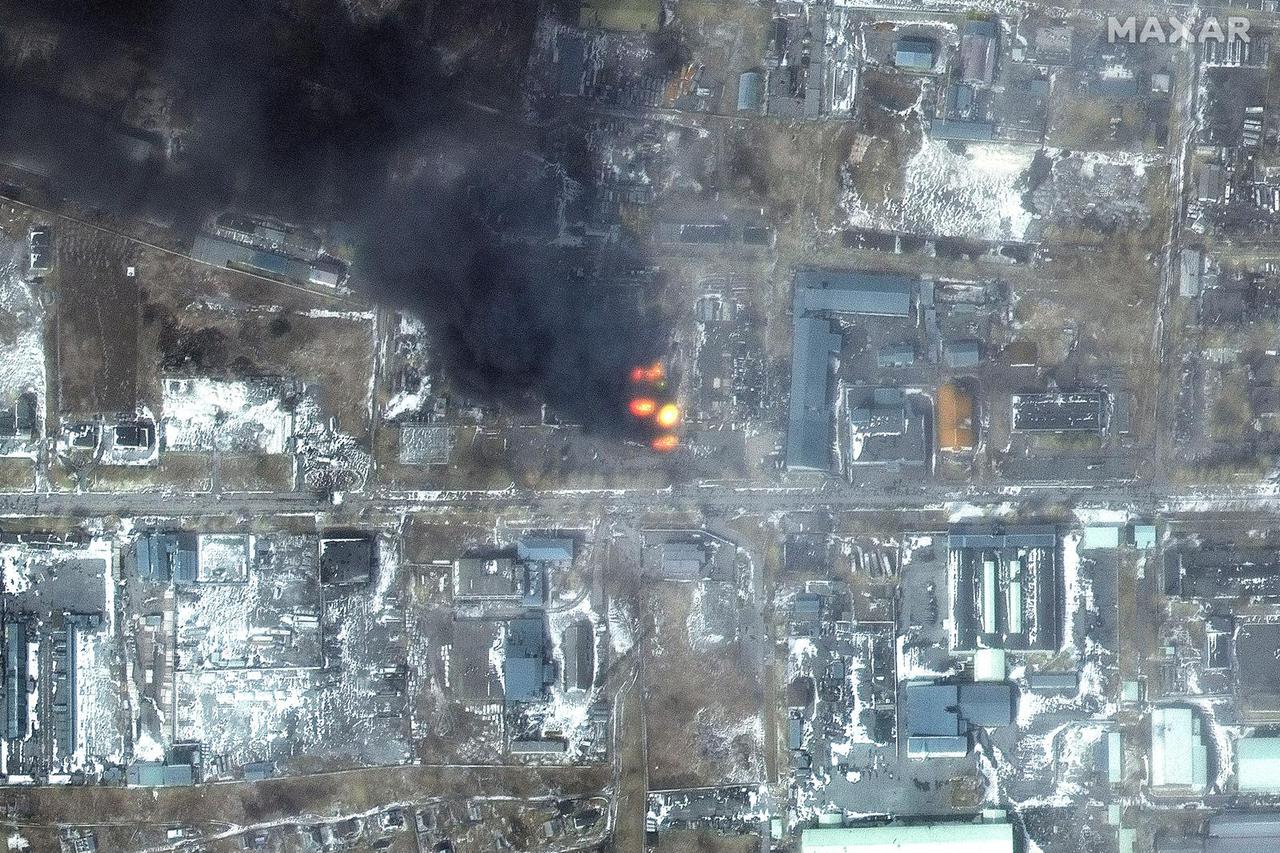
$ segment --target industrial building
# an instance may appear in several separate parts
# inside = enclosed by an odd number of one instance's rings
[[[367,584],[373,579],[376,561],[376,550],[373,536],[358,532],[330,532],[320,542],[320,574],[322,583],[329,585],[349,586]]]
[[[131,554],[133,565],[137,575],[144,581],[164,583],[171,581],[178,583],[193,583],[197,581],[199,568],[198,553],[198,538],[195,533],[179,531],[145,532],[135,541]]]
[[[503,697],[509,702],[526,702],[535,701],[545,696],[549,685],[555,683],[556,677],[554,666],[548,659],[548,641],[545,617],[541,615],[527,615],[507,621],[504,647],[505,651],[502,667]]]
[[[564,537],[534,536],[524,536],[517,540],[516,550],[518,559],[524,561],[532,561],[561,564],[567,564],[572,563],[574,555],[574,540]]]
[[[937,45],[932,39],[913,37],[905,37],[898,40],[894,50],[894,62],[897,68],[910,71],[927,72],[933,70]]]
[[[1203,738],[1200,718],[1191,707],[1161,707],[1153,709],[1150,724],[1151,737],[1150,782],[1151,789],[1171,789],[1190,792],[1202,792],[1208,786],[1208,750]]]
[[[1029,525],[1006,529],[955,527],[948,534],[948,571],[952,594],[952,651],[965,652],[987,647],[1011,650],[1056,650],[1061,644],[1061,572],[1058,534],[1052,525]]]
[[[1272,737],[1245,737],[1238,742],[1236,748],[1236,780],[1238,790],[1243,793],[1280,793],[1280,738]]]
[[[966,22],[960,43],[960,78],[968,82],[991,84],[994,78],[998,46],[998,23],[992,19],[985,20],[973,20]]]
[[[584,0],[580,8],[579,25],[584,28],[595,28],[623,32],[656,32],[660,25],[661,3],[657,0]]]
[[[471,557],[455,560],[453,568],[454,601],[463,605],[503,605],[527,607],[540,607],[544,604],[546,591],[546,576],[542,565],[536,562],[519,561],[505,556],[492,557]]]
[[[207,235],[199,235],[191,248],[191,257],[195,260],[214,266],[227,268],[279,280],[301,284],[315,284],[330,288],[337,287],[345,273],[345,266],[335,259],[321,258],[308,261],[236,242]]]
[[[1229,812],[1210,816],[1202,836],[1189,837],[1169,836],[1156,836],[1156,853],[1270,853],[1280,848],[1280,814],[1274,812],[1264,813]]]
[[[1014,828],[1006,821],[995,822],[967,823],[954,822],[806,829],[801,836],[801,853],[935,853],[1014,853]]]
[[[758,113],[761,109],[764,83],[763,76],[759,71],[748,71],[742,73],[739,78],[739,82],[737,102],[737,111]]]
[[[1235,600],[1245,596],[1256,599],[1280,599],[1280,549],[1263,546],[1240,546],[1233,544],[1214,544],[1193,548],[1181,548],[1165,552],[1166,594],[1199,599]]]
[[[910,316],[917,285],[915,280],[901,276],[860,272],[836,272],[817,270],[803,270],[797,273],[793,301],[793,335],[789,417],[785,459],[788,470],[828,471],[831,467],[833,443],[832,362],[840,353],[842,337],[832,329],[831,316],[845,314],[906,318]]]
[[[943,342],[942,348],[943,362],[948,368],[960,368],[976,366],[981,362],[981,342],[970,339]]]
[[[1260,621],[1240,624],[1236,630],[1231,658],[1235,663],[1237,706],[1241,714],[1251,722],[1274,723],[1280,720],[1280,660],[1277,660],[1276,650],[1280,648],[1280,624]]]
[[[964,389],[952,381],[938,387],[935,414],[938,450],[945,452],[964,452],[973,450],[976,444],[974,421],[973,397]]]
[[[18,619],[7,619],[2,623],[4,659],[3,675],[4,705],[4,739],[25,739],[30,732],[28,695],[30,691],[28,667],[28,643],[26,622]]]
[[[848,466],[886,465],[901,466],[923,466],[927,463],[929,454],[926,412],[920,410],[926,403],[922,395],[908,395],[898,388],[879,388],[853,387],[846,390],[843,407],[847,414],[848,440],[843,459]]]
[[[1105,426],[1106,395],[1102,392],[1077,392],[1073,393],[1036,393],[1012,395],[1012,429],[1018,432],[1040,432],[1055,433],[1078,432],[1100,432]]]
[[[969,734],[973,728],[993,728],[1010,725],[1014,718],[1014,690],[1010,683],[947,683],[911,682],[906,685],[903,692],[905,711],[904,726],[908,758],[921,758],[962,756],[968,752]]]

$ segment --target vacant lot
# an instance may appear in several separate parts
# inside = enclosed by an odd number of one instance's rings
[[[56,295],[56,330],[58,378],[58,410],[66,414],[85,415],[133,411],[138,404],[138,351],[139,291],[137,278],[129,276],[129,267],[135,264],[137,251],[128,240],[60,219],[54,226],[56,264],[50,282]]]
[[[714,584],[699,591],[699,585],[668,582],[647,583],[642,591],[646,618],[653,625],[649,641],[643,649],[643,678],[649,762],[649,789],[660,789],[758,780],[763,777],[763,728],[760,717],[763,699],[758,672],[740,664],[744,654],[732,623],[726,627],[715,614],[717,590]]]

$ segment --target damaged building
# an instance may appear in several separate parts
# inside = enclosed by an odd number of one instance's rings
[[[1055,650],[1061,646],[1062,600],[1059,536],[1052,525],[1031,525],[1002,529],[955,527],[947,535],[949,581],[952,589],[952,647],[957,653],[991,647],[1012,650]]]

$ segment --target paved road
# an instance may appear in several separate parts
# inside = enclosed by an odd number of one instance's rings
[[[1079,503],[1094,505],[1123,504],[1138,512],[1239,511],[1280,511],[1280,494],[1269,492],[1265,486],[1254,488],[1184,485],[1158,489],[1131,483],[1092,484],[1072,483],[946,491],[930,490],[875,492],[834,481],[821,485],[797,487],[738,486],[721,484],[685,485],[664,489],[550,490],[460,490],[429,492],[376,492],[366,495],[346,495],[338,506],[326,498],[305,492],[267,492],[176,493],[168,492],[0,493],[0,516],[99,517],[113,515],[172,517],[195,515],[254,515],[328,513],[347,516],[479,506],[494,508],[527,507],[546,512],[572,513],[586,507],[609,512],[661,507],[673,510],[695,508],[716,516],[779,510],[829,509],[841,511],[932,513],[952,511],[962,504],[980,506]]]

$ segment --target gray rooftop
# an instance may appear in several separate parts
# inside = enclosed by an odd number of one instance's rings
[[[524,536],[517,541],[517,555],[519,559],[526,560],[552,562],[572,562],[574,553],[574,543],[572,539],[559,537],[535,536]]]
[[[840,351],[841,337],[832,332],[829,320],[798,316],[793,325],[793,350],[786,460],[788,469],[827,470],[831,463],[833,414],[828,395],[828,389],[831,360]]]
[[[910,317],[911,301],[917,286],[916,280],[903,276],[855,271],[831,271],[808,269],[797,272],[793,302],[793,339],[789,418],[785,464],[789,469],[827,471],[831,464],[833,417],[829,386],[832,358],[840,353],[842,339],[832,329],[830,321],[814,314],[859,314],[900,317]]]
[[[918,284],[915,279],[899,275],[858,271],[830,271],[810,269],[798,272],[796,276],[796,290],[793,309],[797,317],[810,312],[824,311],[833,313],[864,314],[905,317],[910,316],[911,300]]]

